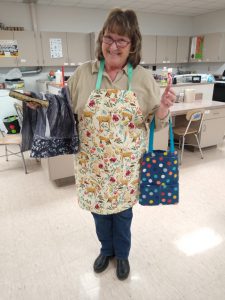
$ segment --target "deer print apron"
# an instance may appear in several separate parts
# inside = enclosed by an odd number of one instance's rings
[[[100,89],[101,85],[104,67],[104,59],[100,63],[96,88],[90,95],[80,119],[79,124],[80,151],[76,157],[76,182],[79,198],[79,206],[97,214],[112,214],[121,212],[131,207],[138,201],[139,187],[139,171],[140,159],[146,148],[146,129],[143,115],[141,111],[135,94],[131,90],[132,66],[128,63],[128,90],[104,89]]]

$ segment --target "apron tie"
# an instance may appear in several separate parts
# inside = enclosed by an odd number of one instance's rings
[[[102,80],[105,63],[105,61],[103,58],[100,62],[100,65],[97,79],[96,86],[96,90],[99,90],[101,87]],[[128,76],[128,91],[132,90],[131,89],[131,82],[133,74],[133,68],[131,64],[129,62],[128,64],[128,72],[127,70]]]

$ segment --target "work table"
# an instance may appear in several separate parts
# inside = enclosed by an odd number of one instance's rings
[[[213,96],[214,84],[215,83],[181,83],[173,85],[172,86],[172,87],[177,96],[178,95],[181,93],[184,93],[185,89],[189,89],[190,88],[195,90],[195,94],[198,94],[198,96],[201,96],[197,99],[203,99],[203,101],[212,101]],[[162,95],[165,90],[165,86],[160,86],[160,94]]]
[[[173,116],[179,115],[183,115],[187,113],[187,111],[194,109],[206,109],[208,110],[220,108],[225,108],[225,103],[223,102],[215,101],[197,100],[196,101],[189,103],[180,102],[182,103],[175,103],[170,109],[172,117]]]
[[[205,82],[197,83],[187,82],[185,83],[186,82],[182,83],[172,84],[173,89],[174,88],[179,87],[186,87],[191,86],[193,89],[193,87],[197,88],[197,86],[210,85],[212,85],[213,87],[214,83],[215,82]],[[160,82],[161,81],[156,82],[160,85],[160,88],[165,88],[165,85],[161,85]]]
[[[188,111],[192,110],[201,109],[205,110],[205,114],[203,119],[202,128],[199,138],[200,144],[202,148],[213,146],[215,146],[222,141],[225,133],[225,103],[223,102],[203,100],[195,100],[194,102],[188,103],[176,103],[170,108],[172,119],[173,127],[175,127],[181,123],[186,119],[186,115]],[[166,127],[161,130],[155,133],[154,148],[157,149],[167,149],[168,133],[168,127]],[[191,138],[186,137],[186,141],[191,144],[196,144],[196,141]]]

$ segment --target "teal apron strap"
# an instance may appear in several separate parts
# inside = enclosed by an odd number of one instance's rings
[[[153,117],[153,118],[150,125],[149,138],[149,143],[148,152],[153,152],[153,145],[154,137],[155,121],[155,117]],[[170,143],[170,147],[169,152],[173,152],[175,151],[174,144],[174,137],[173,133],[172,124],[171,117],[169,120],[169,133]]]
[[[100,62],[100,67],[98,73],[98,75],[96,85],[96,90],[99,90],[101,87],[103,73],[104,69],[105,62],[106,61],[102,60]],[[131,88],[131,82],[133,74],[133,68],[131,64],[129,62],[128,65],[128,89],[130,92]]]
[[[104,59],[100,61],[100,65],[99,69],[98,74],[96,85],[96,90],[99,90],[101,87],[103,73],[104,69],[105,61]]]
[[[130,92],[131,88],[131,82],[133,74],[133,68],[131,64],[129,62],[128,65],[128,89]]]

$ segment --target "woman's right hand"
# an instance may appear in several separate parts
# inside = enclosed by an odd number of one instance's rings
[[[37,103],[33,102],[26,102],[26,105],[30,108],[34,110],[39,109],[37,108],[41,107],[41,105]],[[32,97],[32,94],[29,92],[24,92],[25,95]]]
[[[34,110],[35,110],[41,107],[41,105],[37,103],[33,102],[27,102],[26,105],[30,108]]]

